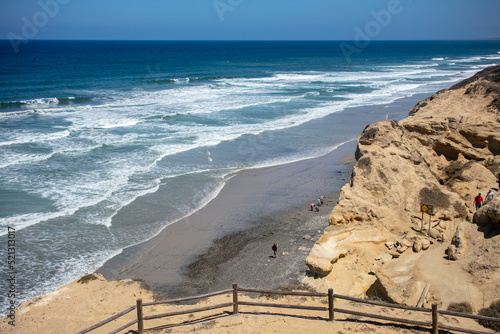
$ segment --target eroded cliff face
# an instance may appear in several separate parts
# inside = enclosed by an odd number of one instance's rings
[[[468,301],[477,309],[500,297],[500,234],[498,201],[487,204],[475,215],[474,198],[480,192],[485,199],[487,191],[494,187],[495,198],[499,196],[497,178],[500,172],[500,65],[486,69],[472,77],[417,104],[405,120],[380,122],[367,126],[359,138],[356,154],[357,162],[353,170],[351,181],[343,187],[338,205],[332,211],[328,227],[311,251],[306,261],[311,273],[304,281],[320,289],[331,287],[338,293],[361,296],[375,294],[392,301],[415,306],[420,298],[423,288],[429,282],[431,286],[427,301],[440,302],[445,306],[451,302]],[[421,204],[433,204],[434,214],[424,216],[424,231],[422,231]]]

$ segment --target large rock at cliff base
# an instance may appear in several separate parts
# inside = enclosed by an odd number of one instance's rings
[[[403,259],[402,258],[383,264],[376,274],[377,281],[366,294],[370,296],[378,296],[385,300],[405,305],[416,306],[422,291],[426,283],[414,275],[414,268],[417,264],[418,257],[412,256],[413,257]]]
[[[347,250],[338,246],[338,241],[345,237],[346,232],[339,235],[323,235],[313,247],[310,253],[306,259],[306,264],[311,272],[324,276],[329,274],[333,268],[333,264],[340,258],[345,256],[348,252]]]
[[[493,200],[482,207],[475,213],[473,218],[473,222],[479,225],[495,224],[500,226],[500,198],[494,198]]]

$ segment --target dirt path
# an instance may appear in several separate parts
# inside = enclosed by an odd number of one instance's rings
[[[449,245],[448,241],[434,246],[428,250],[419,254],[418,262],[416,267],[421,276],[421,278],[431,283],[431,293],[440,300],[454,302],[469,302],[476,310],[483,307],[483,294],[477,287],[472,284],[472,277],[462,269],[459,266],[457,262],[451,261],[446,258],[445,251]],[[446,308],[449,305],[442,305],[442,308]]]

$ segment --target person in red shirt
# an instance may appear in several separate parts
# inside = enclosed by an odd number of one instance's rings
[[[274,243],[272,247],[273,252],[274,254],[274,258],[276,258],[277,253],[278,245],[277,243]]]
[[[480,193],[475,197],[474,202],[474,203],[476,207],[476,211],[480,208],[481,208],[483,200],[482,195],[481,197],[481,193]]]

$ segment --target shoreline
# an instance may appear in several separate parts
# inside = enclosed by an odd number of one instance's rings
[[[232,247],[237,252],[242,251],[242,247],[254,240],[260,235],[272,232],[269,228],[277,228],[284,217],[291,216],[291,212],[300,217],[313,215],[323,218],[312,224],[316,235],[326,227],[329,215],[335,204],[341,187],[349,180],[352,165],[340,161],[347,155],[353,155],[357,142],[351,141],[321,157],[303,160],[282,165],[242,171],[229,179],[216,197],[195,213],[173,224],[167,226],[155,237],[143,243],[124,249],[122,253],[107,261],[98,271],[108,279],[140,278],[148,282],[155,292],[170,297],[184,296],[191,291],[201,292],[207,291],[213,283],[196,274],[196,267],[202,272],[205,267],[195,264],[197,260],[217,248],[220,254],[222,248]],[[309,204],[315,202],[320,195],[325,196],[325,205],[317,212],[309,212]],[[209,267],[213,269],[231,257],[220,258],[212,256]],[[303,253],[307,255],[315,239],[305,241]],[[265,261],[272,255],[271,244],[262,250],[267,254]],[[278,252],[287,251],[282,241]],[[228,245],[230,238],[236,244]]]

